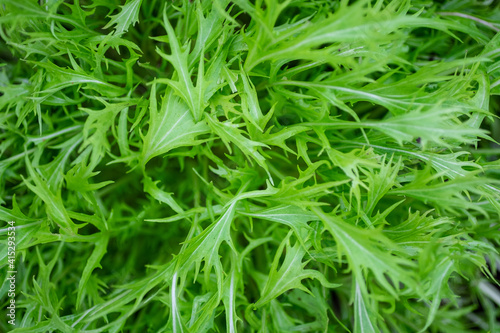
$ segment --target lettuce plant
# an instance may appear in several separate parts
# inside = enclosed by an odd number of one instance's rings
[[[0,0],[0,189],[2,308],[0,331],[35,332],[499,332],[500,292],[497,284],[500,204],[499,123],[495,116],[500,88],[500,8],[497,1],[463,0],[438,1],[422,0],[260,0],[168,1],[146,0]],[[6,322],[9,264],[7,232],[13,223],[16,231],[16,326]]]

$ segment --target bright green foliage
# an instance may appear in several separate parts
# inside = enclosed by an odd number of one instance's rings
[[[85,0],[63,1],[0,0],[0,221],[0,279],[4,282],[8,270],[7,222],[16,221],[16,327],[7,324],[8,282],[1,283],[0,331],[27,332],[447,332],[500,332],[499,246],[500,242],[500,126],[496,115],[500,106],[500,8],[498,1],[468,0],[252,0]]]

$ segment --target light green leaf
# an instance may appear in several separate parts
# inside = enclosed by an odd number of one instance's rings
[[[172,193],[168,193],[160,189],[156,185],[159,181],[153,182],[150,177],[145,176],[144,181],[144,191],[148,193],[152,196],[157,200],[166,204],[171,208],[178,214],[182,214],[184,211],[178,204],[172,196]]]
[[[120,6],[121,9],[119,13],[111,16],[111,19],[106,26],[102,27],[105,29],[109,29],[111,26],[115,25],[114,30],[115,35],[121,35],[126,32],[127,32],[129,28],[137,23],[139,19],[139,11],[141,6],[142,0],[128,0],[124,6]]]
[[[26,157],[25,161],[30,177],[34,184],[32,184],[25,178],[24,181],[27,187],[34,193],[45,203],[47,215],[52,221],[61,227],[61,231],[70,235],[77,234],[78,226],[73,223],[68,214],[65,207],[60,193],[53,193],[46,183],[37,173],[33,167],[29,159]]]
[[[78,291],[76,305],[77,303],[77,309],[81,304],[82,298],[84,294],[86,289],[86,285],[91,275],[95,268],[102,268],[100,263],[102,259],[106,253],[109,240],[109,236],[105,234],[101,234],[101,236],[97,242],[96,241],[95,247],[91,255],[88,259],[78,286]]]
[[[224,122],[220,122],[212,116],[207,116],[208,124],[212,129],[222,140],[231,154],[232,151],[230,143],[236,145],[246,156],[250,158],[265,170],[269,175],[269,170],[264,157],[258,150],[259,147],[269,147],[262,143],[251,140],[243,135],[244,132],[238,128],[239,126],[228,121]]]
[[[200,135],[208,133],[209,129],[207,125],[202,121],[195,123],[193,118],[187,106],[169,91],[163,99],[160,110],[157,112],[156,89],[152,88],[150,103],[150,115],[149,128],[147,133],[143,140],[143,146],[141,159],[143,164],[147,163],[151,159],[156,156],[162,155],[175,148],[186,146],[192,146],[202,142],[195,139]]]
[[[369,269],[374,275],[376,279],[391,295],[396,296],[400,287],[397,283],[402,282],[405,288],[414,289],[416,288],[415,278],[412,272],[408,268],[414,265],[411,261],[393,254],[397,247],[388,239],[378,231],[362,229],[349,224],[338,217],[331,214],[326,214],[318,208],[311,208],[323,222],[325,227],[332,235],[336,240],[339,253],[345,253],[349,265],[353,273],[355,278],[361,278],[364,270]],[[391,279],[392,285],[388,280],[385,274]]]
[[[326,288],[335,288],[340,286],[339,284],[329,283],[326,279],[323,274],[315,270],[303,268],[308,262],[303,260],[306,251],[301,244],[297,241],[293,247],[290,243],[290,233],[282,242],[276,253],[265,287],[261,292],[261,296],[254,306],[260,307],[271,301],[286,291],[292,289],[299,289],[304,291],[308,291],[302,284],[302,280],[308,278],[319,280]],[[285,250],[285,259],[278,270],[280,258]]]

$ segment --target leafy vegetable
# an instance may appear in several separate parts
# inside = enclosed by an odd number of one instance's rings
[[[500,232],[500,127],[497,117],[500,89],[500,5],[495,1],[458,0],[444,1],[410,0],[256,0],[105,1],[101,0],[50,1],[0,0],[0,217],[2,224],[0,248],[2,319],[9,301],[8,225],[16,225],[16,326],[0,319],[0,331],[27,332],[491,332],[500,331],[500,291],[498,283]]]

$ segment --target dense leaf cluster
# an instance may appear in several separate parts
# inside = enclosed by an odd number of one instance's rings
[[[260,0],[168,1],[146,0],[0,0],[0,220],[17,223],[17,332],[467,332],[500,330],[500,293],[495,281],[499,262],[500,173],[499,126],[494,114],[500,92],[500,7],[495,1],[365,0]],[[2,282],[7,272],[7,227],[3,227],[0,258]],[[0,332],[12,329],[1,316]],[[0,290],[0,299],[6,299],[6,282]]]

